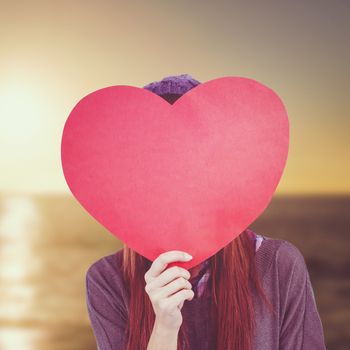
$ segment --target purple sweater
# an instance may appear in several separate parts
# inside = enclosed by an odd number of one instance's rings
[[[266,294],[277,312],[277,316],[274,316],[265,309],[258,298],[255,299],[256,332],[253,341],[253,349],[260,350],[325,350],[323,327],[318,313],[313,291],[306,265],[303,256],[295,246],[286,241],[263,236],[264,239],[256,253],[256,264]],[[121,275],[121,249],[114,254],[103,257],[91,265],[87,272],[86,277],[87,306],[90,320],[99,350],[120,350],[125,349],[125,339],[124,335],[128,312],[128,298]],[[190,343],[191,349],[211,350],[209,337],[210,333],[209,297],[205,295],[185,302],[182,309],[183,317],[191,324]]]

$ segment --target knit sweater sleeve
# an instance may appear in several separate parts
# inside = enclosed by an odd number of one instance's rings
[[[108,261],[100,260],[92,265],[88,270],[86,274],[86,299],[88,314],[97,345],[99,350],[120,350],[125,349],[125,332],[127,321],[127,309],[124,294],[119,274],[110,274],[110,265]]]
[[[284,242],[279,249],[277,259],[281,261],[278,264],[279,268],[280,300],[280,342],[280,349],[285,350],[325,350],[324,336],[323,329],[310,279],[306,264],[304,258],[299,250],[292,244],[288,242]]]

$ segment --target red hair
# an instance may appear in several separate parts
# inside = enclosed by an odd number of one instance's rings
[[[265,303],[270,311],[274,312],[270,303],[267,299],[261,285],[255,264],[255,249],[250,233],[246,229],[240,235],[210,258],[210,281],[210,291],[212,299],[212,311],[214,342],[216,349],[230,349],[251,350],[255,324],[253,299],[254,293],[258,294]],[[151,302],[145,290],[145,283],[144,275],[151,266],[152,262],[131,249],[124,245],[123,254],[123,273],[130,297],[128,322],[126,332],[127,350],[133,350],[146,349],[152,332],[155,316]],[[178,350],[189,349],[186,327],[186,322],[184,318],[179,333]],[[185,347],[181,346],[184,341]]]

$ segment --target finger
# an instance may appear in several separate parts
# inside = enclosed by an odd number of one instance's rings
[[[167,285],[161,288],[161,292],[164,297],[168,297],[172,295],[180,290],[185,289],[192,289],[192,284],[187,280],[182,277],[179,278],[173,281]]]
[[[190,282],[182,277],[181,277],[166,285],[159,289],[156,293],[159,298],[164,298],[169,297],[180,290],[185,289],[192,289],[192,286]]]
[[[169,251],[161,254],[154,260],[150,268],[146,273],[144,277],[145,277],[146,282],[147,282],[153,278],[157,277],[166,267],[170,262],[183,261],[188,261],[192,259],[192,257],[189,257],[186,252],[174,250],[173,251]]]
[[[178,306],[183,302],[188,299],[192,299],[194,297],[194,293],[192,290],[184,289],[180,291],[167,298],[170,307],[174,307],[174,308]]]
[[[171,282],[177,278],[182,277],[188,280],[190,279],[191,275],[189,271],[181,267],[177,266],[172,267],[165,270],[156,278],[152,280],[148,283],[148,289],[151,290],[156,288],[160,288],[166,285]]]

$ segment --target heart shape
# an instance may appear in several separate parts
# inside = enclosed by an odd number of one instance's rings
[[[273,90],[252,79],[228,76],[214,79],[198,85],[183,95],[172,105],[159,96],[145,89],[126,85],[119,85],[103,88],[89,94],[80,100],[70,113],[63,130],[61,146],[61,158],[64,175],[71,192],[83,207],[108,230],[135,251],[152,261],[161,253],[170,250],[183,250],[194,256],[190,262],[180,262],[176,265],[191,268],[214,254],[243,232],[267,207],[280,180],[286,163],[289,143],[289,124],[286,110],[281,100]]]

